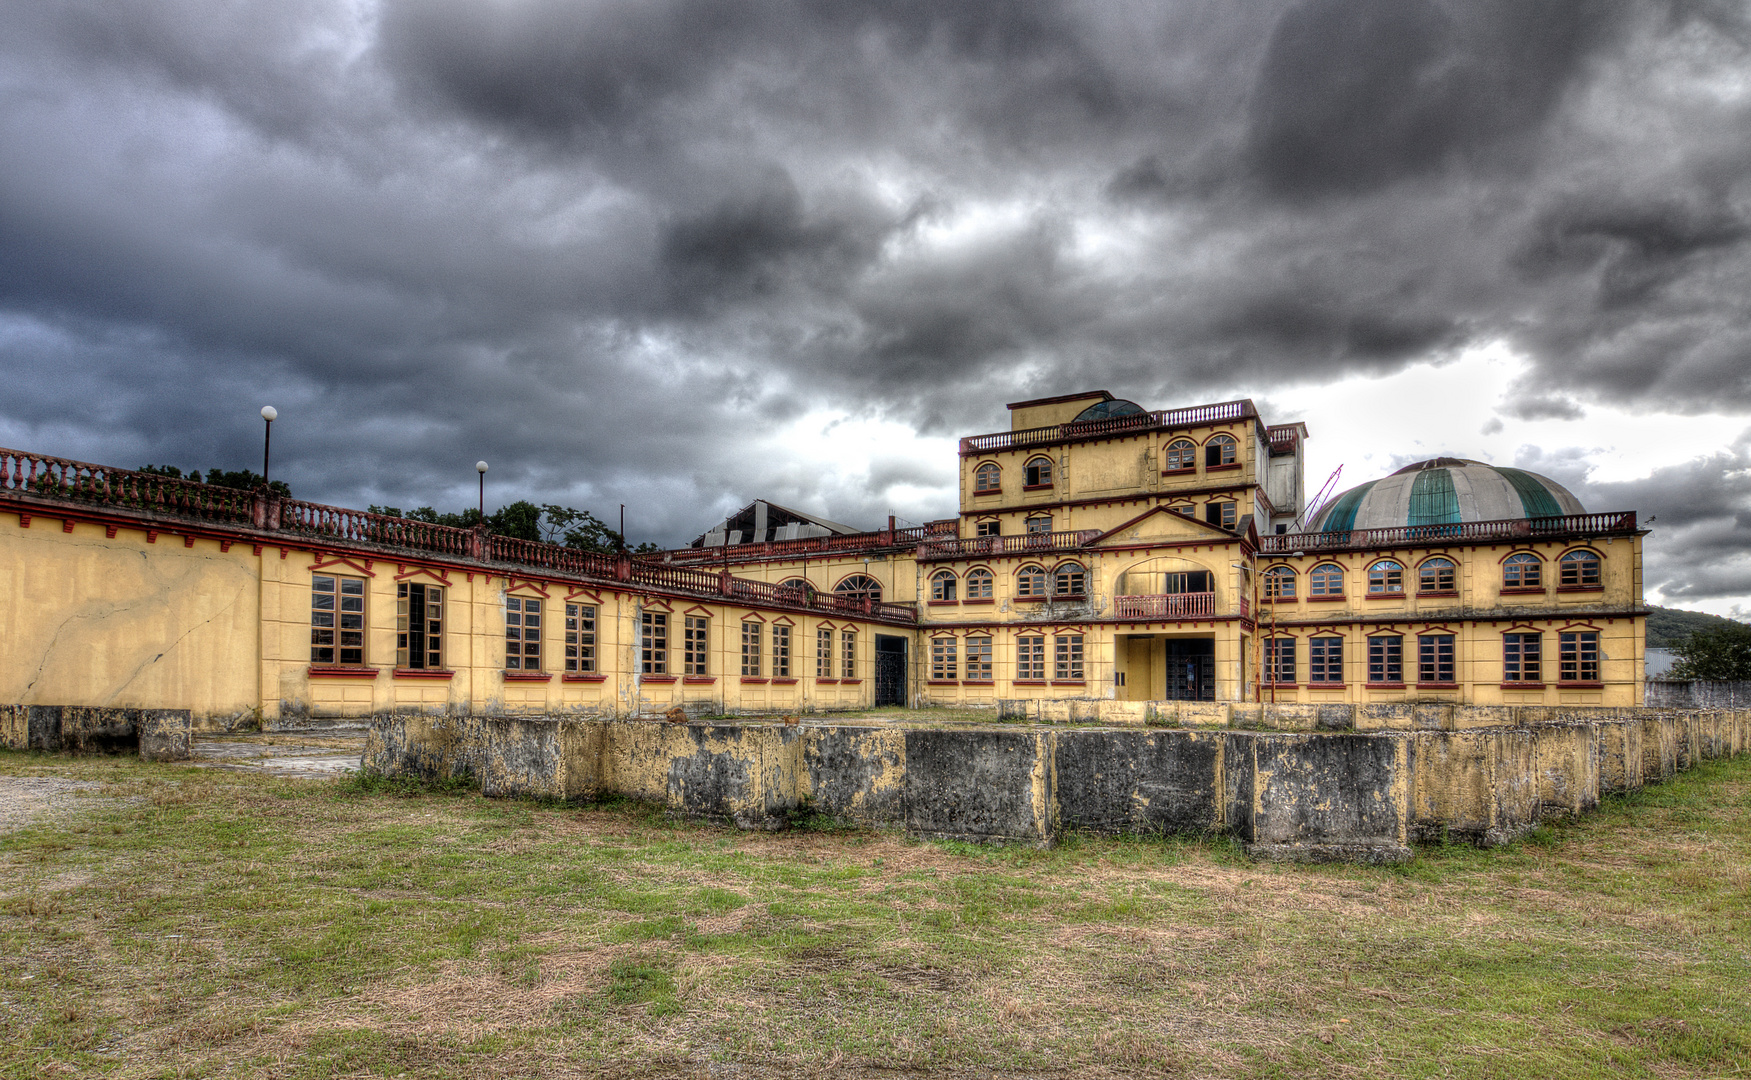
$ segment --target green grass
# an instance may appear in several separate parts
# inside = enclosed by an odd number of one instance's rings
[[[739,833],[628,801],[573,807],[483,799],[460,784],[282,781],[175,766],[0,752],[0,776],[58,776],[102,783],[73,813],[0,836],[0,1076],[398,1076],[997,1075],[1746,1076],[1751,1050],[1751,758],[1707,765],[1498,850],[1431,845],[1401,867],[1253,865],[1227,840],[1069,836],[1053,850],[919,842],[886,833],[819,827],[807,814],[785,833]]]

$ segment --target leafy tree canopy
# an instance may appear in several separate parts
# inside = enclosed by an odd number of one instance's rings
[[[1693,633],[1733,625],[1733,620],[1701,612],[1661,607],[1649,605],[1646,623],[1646,645],[1650,648],[1675,648]]]
[[[205,483],[222,487],[244,490],[254,490],[263,486],[263,477],[247,469],[232,471],[209,469],[204,477],[200,470],[192,470],[185,474],[179,467],[147,464],[136,470],[144,473],[188,480],[195,483]],[[288,485],[282,481],[271,481],[267,486],[274,492],[285,497],[291,497],[292,493]]]
[[[1681,680],[1718,680],[1751,681],[1751,625],[1729,621],[1727,625],[1693,633],[1675,649],[1679,659],[1666,677]]]
[[[537,505],[520,499],[486,516],[485,521],[492,533],[520,539],[556,543],[577,550],[609,554],[617,552],[624,544],[623,537],[587,511],[555,504]],[[468,510],[460,514],[440,514],[428,506],[405,512],[398,507],[371,505],[370,512],[461,528],[471,528],[483,520],[477,510]],[[630,549],[632,554],[647,554],[662,550],[657,545],[647,542]]]

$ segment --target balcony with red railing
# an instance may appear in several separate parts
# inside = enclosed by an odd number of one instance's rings
[[[1078,550],[1101,534],[1100,530],[1076,530],[983,537],[927,540],[918,545],[914,556],[920,561],[931,561],[1040,553],[1069,552]]]
[[[684,548],[663,552],[661,556],[675,563],[713,564],[852,554],[881,549],[912,546],[930,537],[954,536],[959,525],[956,520],[930,522],[922,526],[775,541]]]
[[[1431,544],[1549,539],[1603,535],[1634,534],[1637,530],[1637,512],[1625,511],[1590,514],[1550,516],[1488,521],[1436,524],[1360,530],[1262,535],[1260,549],[1261,553],[1282,554],[1293,552],[1391,548]]]
[[[1215,615],[1215,594],[1211,592],[1170,594],[1124,595],[1114,597],[1114,618],[1121,620],[1144,621],[1178,621],[1210,618]]]
[[[1249,398],[1236,401],[1171,410],[1160,410],[1097,420],[1077,421],[1037,428],[965,437],[960,440],[960,454],[964,456],[1096,438],[1139,434],[1157,430],[1165,430],[1259,418],[1256,408]]]

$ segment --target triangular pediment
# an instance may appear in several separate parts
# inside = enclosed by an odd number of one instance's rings
[[[1235,533],[1204,521],[1158,506],[1100,535],[1087,545],[1091,547],[1113,546],[1149,542],[1160,542],[1164,543],[1229,541],[1238,539]]]

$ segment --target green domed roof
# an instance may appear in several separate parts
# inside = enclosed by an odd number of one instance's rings
[[[1406,466],[1389,476],[1346,490],[1321,508],[1309,523],[1309,531],[1342,532],[1354,530],[1583,514],[1586,510],[1568,490],[1546,477],[1522,470],[1496,466],[1468,459],[1436,458]]]

